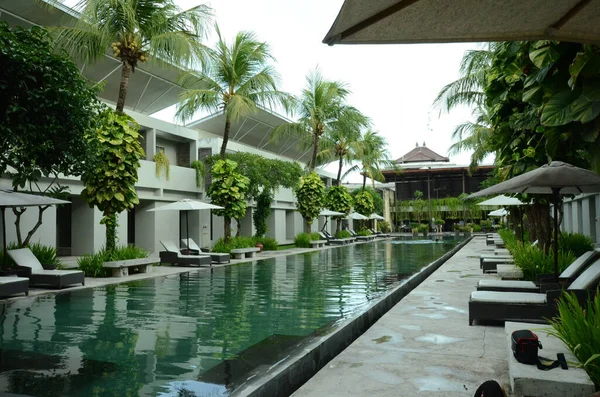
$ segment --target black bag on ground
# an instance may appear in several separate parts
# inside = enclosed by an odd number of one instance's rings
[[[515,359],[520,363],[532,365],[536,365],[538,369],[545,370],[549,370],[560,366],[564,369],[568,369],[564,356],[561,352],[558,355],[559,360],[551,362],[549,365],[544,364],[539,360],[552,361],[538,356],[538,349],[542,349],[542,345],[539,340],[536,334],[529,330],[516,330],[511,335],[511,346]]]

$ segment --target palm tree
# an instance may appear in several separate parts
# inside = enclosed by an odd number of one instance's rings
[[[81,15],[75,26],[64,26],[51,28],[58,47],[66,49],[73,57],[86,63],[92,63],[103,59],[108,48],[112,48],[114,56],[122,62],[121,79],[116,109],[119,114],[123,113],[130,76],[139,62],[144,62],[153,56],[161,64],[189,65],[196,57],[201,57],[204,49],[200,39],[204,39],[206,23],[210,20],[211,10],[207,5],[199,5],[184,11],[177,6],[173,0],[81,0],[72,8]]]
[[[359,141],[361,137],[361,129],[366,128],[370,126],[370,120],[357,110],[351,107],[346,107],[342,111],[338,119],[332,123],[332,129],[328,130],[326,134],[321,141],[321,147],[318,153],[317,158],[319,164],[327,164],[337,160],[339,163],[337,177],[337,186],[341,185],[342,171],[344,164],[348,165],[358,158],[356,156],[360,146]]]
[[[226,119],[220,155],[224,160],[232,123],[257,111],[259,106],[267,106],[272,107],[280,103],[286,108],[290,99],[289,95],[277,89],[278,76],[274,69],[268,62],[273,60],[268,44],[258,41],[252,32],[241,32],[237,34],[235,40],[231,46],[224,41],[217,25],[218,42],[215,49],[209,51],[207,59],[200,71],[192,71],[183,75],[179,83],[185,88],[180,97],[180,101],[177,107],[177,117],[184,121],[191,119],[198,110],[224,111]]]
[[[485,107],[478,107],[472,112],[476,119],[475,122],[468,121],[458,125],[452,133],[452,137],[455,143],[450,146],[449,150],[450,154],[455,154],[468,150],[472,151],[470,168],[474,169],[484,160],[486,156],[494,152],[494,150],[490,145],[492,134],[491,122],[487,111]]]
[[[384,180],[384,177],[381,171],[382,169],[395,167],[395,163],[390,160],[390,156],[385,138],[381,136],[376,132],[369,130],[364,133],[360,142],[359,149],[357,156],[360,160],[360,168],[363,175],[363,184],[362,189],[364,190],[366,186],[366,178],[369,177],[372,181],[373,188],[375,180],[380,181]]]
[[[306,85],[300,97],[291,102],[292,109],[299,117],[298,121],[281,125],[275,128],[272,133],[272,138],[276,139],[285,134],[289,134],[298,138],[306,144],[312,146],[312,154],[308,169],[314,170],[317,164],[317,157],[319,149],[319,144],[321,137],[333,128],[335,123],[346,108],[350,108],[357,112],[354,108],[348,107],[344,102],[350,92],[342,82],[325,81],[317,68],[306,77]]]

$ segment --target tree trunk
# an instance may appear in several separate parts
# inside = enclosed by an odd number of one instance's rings
[[[235,218],[237,227],[236,234],[235,238],[236,237],[240,237],[241,233],[241,224],[240,220],[236,219]]]
[[[311,232],[311,223],[309,223],[305,218],[305,233],[310,234]]]
[[[527,229],[529,233],[529,240],[533,242],[537,240],[539,246],[543,248],[547,254],[552,240],[552,229],[550,219],[549,203],[547,202],[541,203],[536,201],[534,204],[527,207]]]
[[[38,219],[36,224],[28,233],[25,240],[23,241],[23,245],[21,246],[27,246],[35,233],[42,224],[43,216],[43,212],[50,206],[41,206],[39,207],[38,208]]]
[[[18,210],[17,208],[13,208],[13,214],[14,212],[16,218],[14,223],[16,228],[17,242],[17,243],[19,247],[23,247],[22,243],[22,239],[20,225],[20,220],[22,215],[26,210],[26,208],[23,208],[23,210]]]
[[[310,164],[310,171],[314,171],[314,170],[316,166],[316,162],[318,150],[319,136],[316,132],[314,136],[313,152]]]
[[[366,174],[363,174],[363,183],[362,190],[364,191],[366,187]]]
[[[223,140],[220,152],[220,156],[222,160],[225,160],[227,144],[228,144],[230,128],[231,128],[231,122],[228,117],[226,120],[224,131]]]
[[[341,176],[343,164],[343,156],[340,156],[339,161],[339,166],[337,178],[337,186],[341,186]]]
[[[341,225],[342,219],[340,218],[339,217],[336,221],[336,234],[340,232],[341,230]]]
[[[111,252],[115,249],[117,240],[116,230],[117,228],[117,219],[116,214],[105,214],[106,221],[105,219],[106,235],[106,244],[105,248],[107,252]]]
[[[231,238],[231,218],[229,217],[224,217],[224,238],[226,243],[230,243],[229,242]]]
[[[116,112],[119,114],[123,114],[124,107],[127,94],[128,85],[131,72],[131,67],[125,60],[122,64],[122,73],[119,90],[118,98],[116,108]]]
[[[508,216],[508,221],[511,226],[512,224],[512,228],[515,235],[520,242],[524,238],[521,234],[521,229],[519,226],[520,219],[518,209],[514,209],[516,210],[511,210]]]

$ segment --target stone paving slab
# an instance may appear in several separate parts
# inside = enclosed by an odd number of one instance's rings
[[[366,332],[292,395],[296,397],[347,396],[434,396],[438,397],[473,396],[478,386],[486,380],[493,379],[499,382],[508,393],[509,389],[508,368],[505,331],[502,326],[468,326],[468,299],[479,279],[497,277],[482,274],[479,264],[479,255],[486,245],[485,238],[475,237],[427,279],[410,293]]]

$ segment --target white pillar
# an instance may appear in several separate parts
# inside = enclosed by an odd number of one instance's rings
[[[153,158],[155,154],[156,148],[156,130],[154,129],[147,129],[146,132],[145,146],[146,160],[151,161],[153,161]]]

